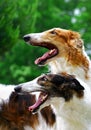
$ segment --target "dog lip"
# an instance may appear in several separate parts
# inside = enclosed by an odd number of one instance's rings
[[[56,48],[57,49],[56,45],[53,44],[49,42],[34,42],[30,40],[28,43],[33,46],[37,46],[44,47],[50,50]]]

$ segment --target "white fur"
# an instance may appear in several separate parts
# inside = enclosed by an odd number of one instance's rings
[[[12,91],[14,91],[15,85],[8,85],[0,84],[0,100],[4,100],[8,99],[10,94],[11,94]]]

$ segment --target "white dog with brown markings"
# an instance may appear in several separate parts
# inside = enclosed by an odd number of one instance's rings
[[[50,67],[51,73],[55,73],[53,74],[64,72],[62,73],[66,73],[74,75],[78,78],[79,78],[83,81],[87,83],[87,85],[91,86],[91,63],[89,58],[86,53],[84,48],[83,41],[81,38],[80,34],[78,32],[70,31],[72,30],[67,30],[59,28],[55,28],[39,33],[34,33],[28,34],[24,36],[24,40],[28,43],[34,46],[39,46],[44,47],[49,49],[50,51],[45,53],[42,57],[38,58],[35,62],[35,64],[42,65],[48,64]]]
[[[82,81],[81,80],[77,80],[73,75],[69,75],[65,73],[66,74],[61,73],[60,75],[58,74],[49,74],[43,75],[37,78],[32,81],[22,84],[16,88],[14,89],[17,90],[18,90],[19,87],[19,92],[28,92],[28,93],[36,91],[41,91],[41,94],[35,104],[29,107],[29,111],[34,112],[38,111],[40,109],[44,108],[45,106],[52,105],[52,107],[55,112],[59,118],[57,118],[57,122],[58,124],[56,129],[54,130],[91,130],[91,94],[89,86]]]

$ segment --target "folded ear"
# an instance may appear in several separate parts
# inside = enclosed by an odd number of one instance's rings
[[[78,48],[82,48],[84,43],[82,39],[81,38],[80,34],[78,32],[70,31],[69,32],[69,39],[74,41],[72,42],[75,43],[76,47]]]
[[[72,81],[71,88],[75,90],[84,90],[84,88],[77,79],[74,78]]]
[[[79,39],[80,38],[80,34],[77,32],[69,30],[69,38],[72,39]]]
[[[80,49],[81,48],[82,48],[84,43],[83,40],[78,38],[79,39],[75,39],[75,41],[74,41],[76,45],[76,47]]]

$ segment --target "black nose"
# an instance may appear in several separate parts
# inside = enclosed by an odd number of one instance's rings
[[[25,35],[23,38],[25,42],[28,42],[30,40],[30,36],[29,35]]]
[[[14,88],[15,92],[18,92],[16,93],[21,92],[21,85],[18,86]]]

